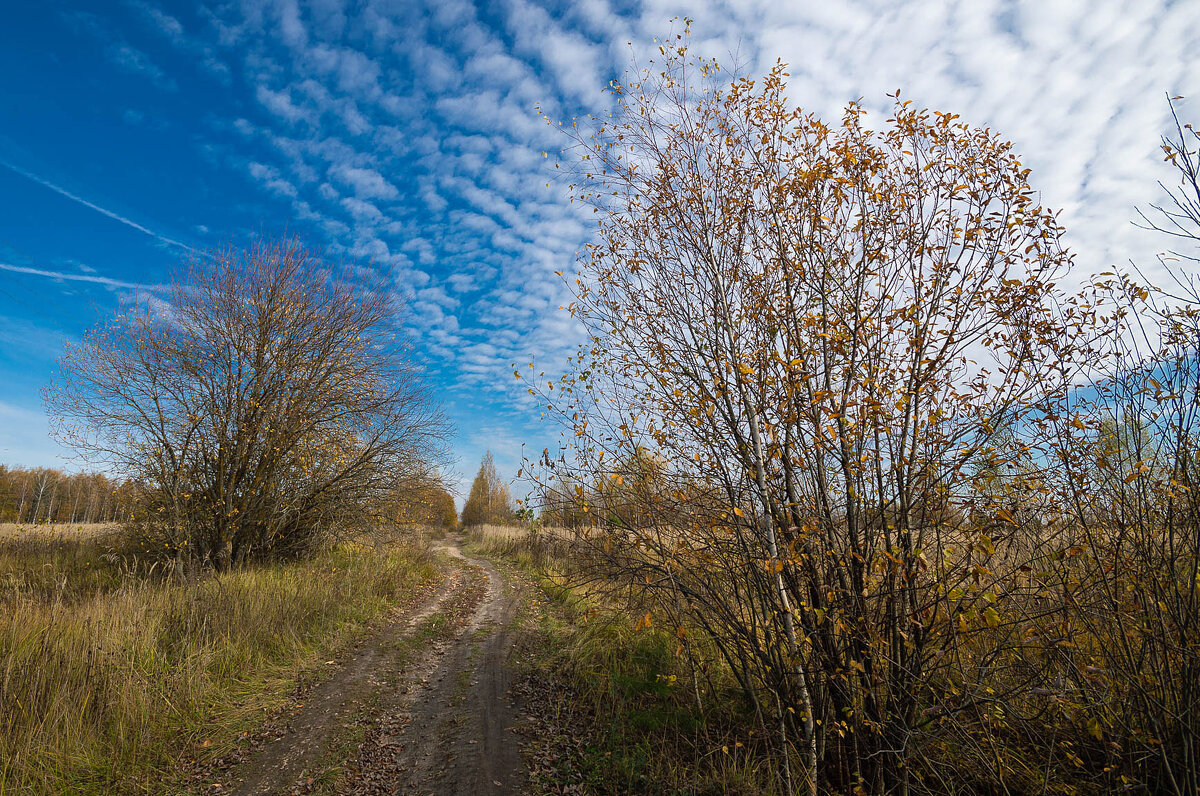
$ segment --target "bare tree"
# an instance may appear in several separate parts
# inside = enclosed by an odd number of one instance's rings
[[[162,550],[223,568],[246,558],[300,554],[330,538],[366,531],[385,518],[387,501],[399,481],[442,457],[447,423],[423,386],[394,317],[394,296],[381,279],[350,267],[332,267],[293,243],[259,243],[244,251],[223,250],[209,260],[189,262],[162,302],[122,314],[67,348],[46,399],[62,439],[144,487],[138,517],[142,529]]]

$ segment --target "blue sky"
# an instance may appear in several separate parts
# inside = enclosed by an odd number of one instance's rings
[[[1169,178],[1156,148],[1167,123],[1165,95],[1200,92],[1200,5],[1196,2],[891,2],[562,2],[429,0],[249,0],[208,4],[139,0],[75,3],[7,3],[0,13],[0,463],[75,467],[48,437],[39,396],[63,343],[125,306],[150,299],[172,266],[191,251],[287,232],[334,256],[369,262],[413,300],[405,322],[457,428],[458,477],[467,485],[486,447],[509,476],[517,471],[522,441],[536,452],[556,439],[512,375],[512,361],[558,370],[580,335],[560,306],[568,300],[556,271],[569,270],[588,233],[586,213],[570,205],[548,166],[565,141],[537,117],[538,104],[557,119],[608,108],[602,88],[679,15],[692,16],[695,49],[760,74],[778,57],[791,64],[790,100],[832,119],[849,98],[883,110],[890,90],[996,130],[1016,143],[1048,205],[1059,208],[1078,262],[1073,281],[1131,259],[1150,267],[1162,242],[1130,225],[1135,209],[1157,199],[1156,180]],[[1200,103],[1183,101],[1183,114],[1200,121]]]

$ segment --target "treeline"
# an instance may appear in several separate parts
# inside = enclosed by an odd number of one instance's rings
[[[403,484],[398,487],[393,497],[393,521],[399,525],[422,525],[436,528],[451,529],[457,527],[458,515],[453,496],[445,487],[438,478],[419,478]]]
[[[139,505],[156,502],[146,489],[131,482],[113,479],[98,473],[67,473],[53,468],[23,468],[0,465],[0,522],[24,524],[71,523],[125,523],[137,519]],[[436,527],[455,528],[458,517],[453,497],[437,478],[419,478],[399,485],[388,501],[387,519],[399,525],[424,525]]]
[[[643,446],[635,446],[627,454],[615,457],[603,472],[587,475],[563,469],[538,487],[537,516],[542,525],[576,529],[601,526],[635,528],[651,523],[669,525],[684,519],[680,496],[685,494],[690,511],[695,511],[701,503],[714,507],[721,505],[722,499],[718,490],[693,481],[684,483],[665,458]]]
[[[0,465],[0,522],[27,523],[115,523],[131,519],[136,493],[135,488],[129,483],[112,479],[97,473],[66,473],[57,469],[43,468],[25,469]]]

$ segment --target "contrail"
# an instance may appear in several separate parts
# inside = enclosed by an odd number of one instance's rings
[[[163,242],[180,248],[190,252],[200,254],[198,250],[180,241],[161,235],[134,221],[111,211],[68,191],[57,185],[37,175],[4,160],[0,159],[0,164],[24,177],[60,194],[101,214]]]
[[[80,274],[64,273],[8,264],[0,262],[0,270],[46,277],[57,279],[86,282],[121,288],[156,290],[162,289],[161,285],[152,285],[126,282],[105,277]]]

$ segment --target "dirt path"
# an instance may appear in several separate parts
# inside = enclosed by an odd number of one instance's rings
[[[496,569],[485,560],[464,557],[456,540],[437,548],[452,558],[447,583],[432,601],[404,620],[398,620],[352,654],[332,677],[314,689],[282,735],[265,745],[235,775],[234,787],[221,791],[243,794],[282,794],[320,792],[444,796],[463,794],[506,794],[518,792],[523,776],[517,737],[513,732],[515,710],[510,701],[507,660],[516,603]]]

